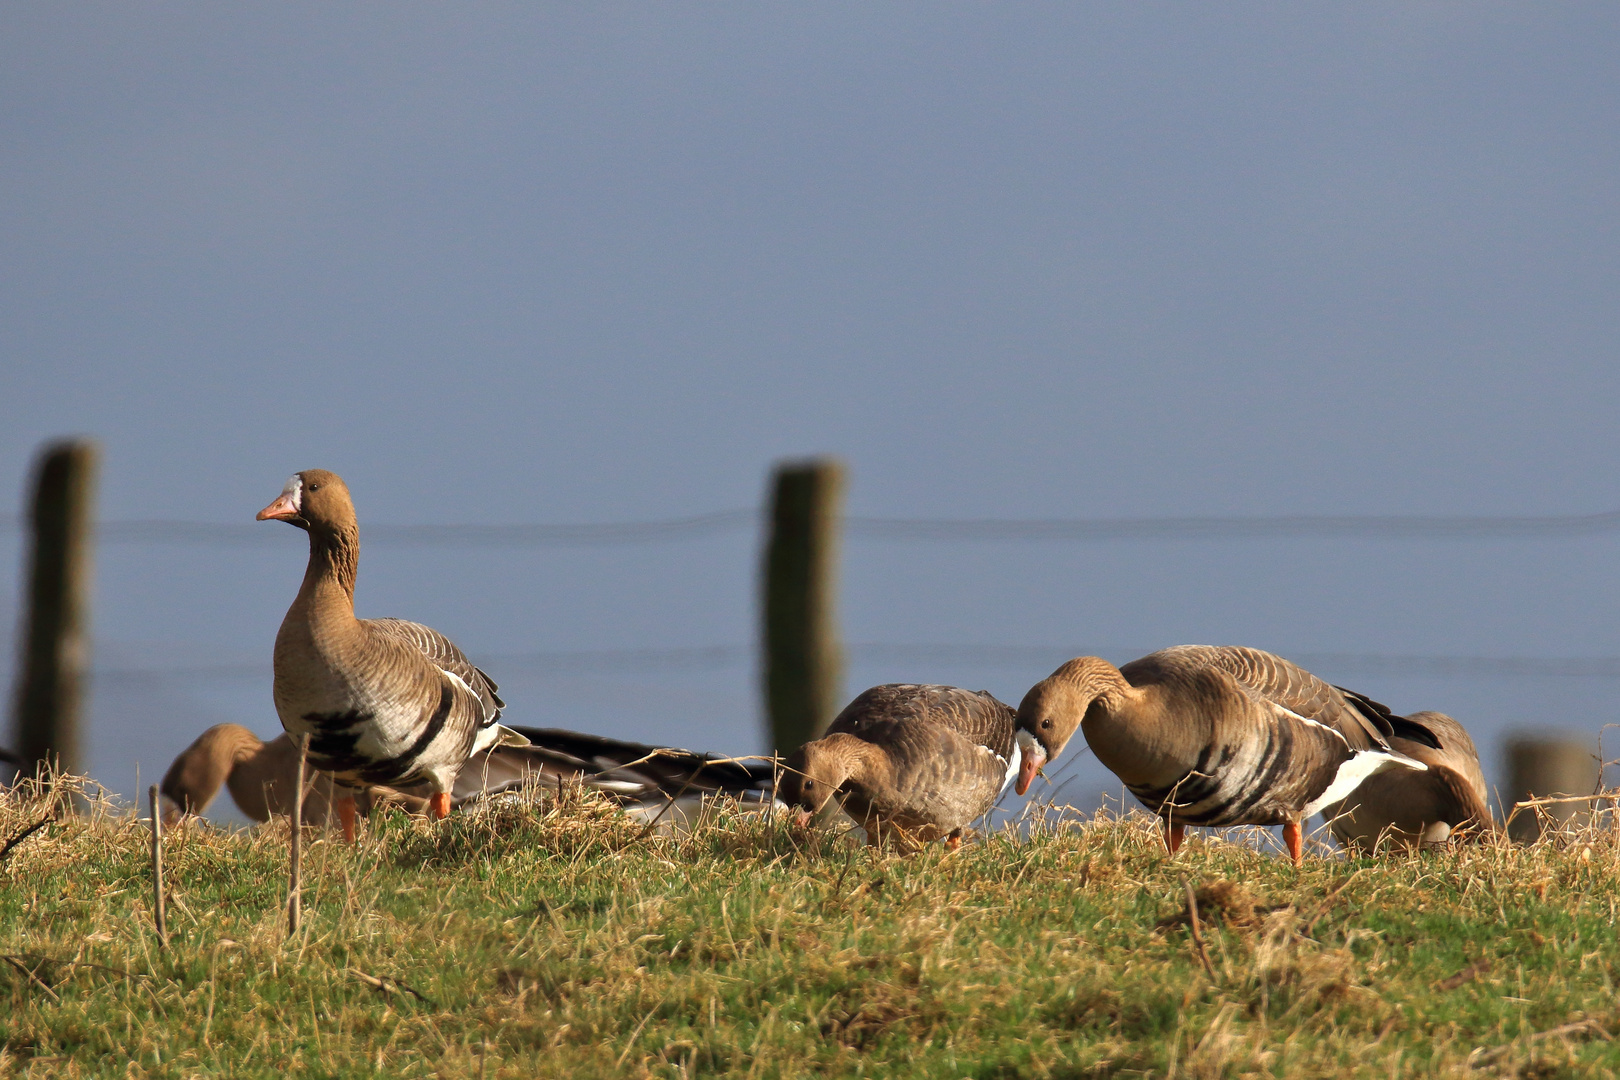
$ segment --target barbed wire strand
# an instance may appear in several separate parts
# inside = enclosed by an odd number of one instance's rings
[[[1342,653],[1290,653],[1292,660],[1331,679],[1351,675],[1382,675],[1416,677],[1620,678],[1620,657],[1522,657],[1440,656]],[[484,654],[475,661],[493,672],[521,670],[541,674],[633,674],[666,671],[700,671],[732,668],[754,662],[756,651],[745,645],[714,645],[710,646]],[[847,646],[846,657],[853,664],[942,664],[1024,670],[1041,675],[1073,656],[1096,655],[1126,659],[1152,650],[1004,645],[863,643]],[[164,665],[97,666],[92,674],[102,679],[269,678],[272,668],[268,661]]]
[[[851,538],[886,541],[1074,541],[1281,538],[1395,538],[1399,539],[1572,538],[1620,533],[1619,510],[1589,515],[1519,516],[1415,516],[1381,515],[1236,517],[1206,516],[1049,519],[933,519],[847,515],[842,523]],[[362,534],[367,543],[423,547],[590,547],[654,543],[738,533],[760,525],[764,516],[758,508],[737,508],[662,520],[568,524],[369,524]],[[278,532],[253,522],[227,523],[168,520],[115,520],[98,523],[97,539],[104,544],[195,544],[228,546],[283,542]],[[19,515],[0,515],[0,531],[21,532],[24,520]]]

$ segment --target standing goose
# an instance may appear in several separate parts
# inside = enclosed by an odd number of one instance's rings
[[[952,848],[959,844],[963,828],[989,810],[1018,769],[1018,745],[1014,737],[1015,710],[986,693],[937,685],[889,684],[866,689],[835,718],[825,736],[802,747],[787,760],[781,789],[784,802],[817,813],[836,795],[844,810],[866,829],[869,843],[880,846],[884,833],[897,830],[923,841],[944,837]]]
[[[1399,725],[1420,740],[1428,733],[1362,696],[1338,689],[1280,657],[1250,648],[1190,645],[1166,649],[1117,668],[1096,656],[1071,660],[1029,691],[1018,710],[1018,737],[1023,754],[1017,789],[1022,795],[1044,763],[1056,757],[1078,727],[1094,752],[1152,812],[1164,819],[1167,848],[1174,854],[1187,826],[1284,825],[1284,840],[1296,865],[1302,858],[1302,820],[1344,797],[1369,776],[1389,768],[1425,769],[1422,763],[1394,752],[1389,743]]]
[[[242,725],[220,724],[208,729],[172,762],[160,785],[166,823],[186,814],[201,814],[213,800],[223,784],[240,812],[259,823],[290,814],[297,773],[297,750],[285,733],[266,743]],[[307,825],[325,825],[332,819],[334,788],[330,777],[317,773],[307,778],[300,820]],[[418,812],[426,807],[425,800],[387,789],[365,791],[360,797],[366,811],[374,798],[382,797]]]
[[[1402,849],[1442,842],[1464,827],[1475,837],[1492,834],[1495,825],[1488,803],[1488,790],[1473,742],[1461,724],[1446,714],[1425,711],[1411,714],[1404,719],[1429,734],[1429,740],[1414,739],[1398,731],[1390,743],[1395,750],[1429,766],[1423,773],[1395,769],[1369,777],[1342,801],[1322,808],[1335,836],[1348,847],[1362,853],[1373,853],[1382,837]]]
[[[306,470],[291,477],[280,496],[257,515],[258,520],[283,520],[309,532],[310,555],[303,583],[278,632],[274,655],[274,701],[285,731],[295,738],[308,737],[309,761],[343,788],[425,784],[430,792],[429,811],[437,819],[447,815],[457,774],[470,757],[497,745],[524,743],[523,737],[498,724],[503,704],[492,681],[447,638],[428,627],[397,619],[357,620],[353,604],[359,549],[359,530],[350,494],[340,476],[324,470]],[[339,795],[336,805],[347,838],[353,840],[353,796]]]

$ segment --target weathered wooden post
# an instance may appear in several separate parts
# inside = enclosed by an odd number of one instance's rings
[[[301,865],[302,815],[308,742],[308,734],[296,736],[294,741],[298,752],[290,818],[289,882],[287,902],[288,938],[295,936],[299,933],[301,918]]]
[[[780,755],[790,753],[822,732],[841,705],[842,651],[836,627],[835,598],[838,540],[845,478],[843,466],[830,458],[780,464],[773,475],[770,526],[765,548],[762,582],[763,685],[771,744]]]
[[[1593,747],[1575,739],[1539,738],[1524,737],[1510,740],[1507,751],[1510,795],[1513,803],[1535,798],[1563,798],[1592,795],[1600,785],[1600,766]],[[1556,829],[1581,827],[1591,820],[1592,803],[1576,800],[1520,810],[1509,826],[1510,837],[1528,843],[1541,835],[1543,820],[1549,820]]]
[[[46,445],[39,458],[31,514],[32,539],[27,590],[27,619],[15,694],[13,746],[25,770],[50,767],[76,773],[82,765],[79,726],[89,662],[89,605],[92,567],[91,520],[95,475],[99,456],[97,446],[89,440],[66,440]]]
[[[163,840],[162,810],[158,785],[152,785],[149,792],[152,824],[151,853],[154,889],[154,918],[159,947],[165,948],[167,943],[165,888],[162,856]]]

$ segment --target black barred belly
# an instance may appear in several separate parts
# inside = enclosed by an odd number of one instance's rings
[[[417,772],[417,762],[443,729],[454,700],[451,684],[447,680],[442,683],[438,705],[419,735],[404,753],[380,761],[358,751],[358,744],[366,726],[374,720],[372,714],[356,710],[334,713],[306,713],[302,718],[312,726],[308,749],[309,761],[316,769],[369,784],[396,785],[413,783],[426,778]]]
[[[1201,826],[1229,826],[1251,824],[1275,824],[1297,814],[1309,800],[1308,790],[1325,790],[1332,774],[1301,784],[1295,765],[1295,732],[1286,725],[1268,729],[1267,742],[1257,757],[1241,761],[1234,746],[1210,747],[1203,752],[1196,767],[1172,787],[1129,786],[1133,794],[1158,816],[1183,824]],[[1298,806],[1291,805],[1298,794]]]

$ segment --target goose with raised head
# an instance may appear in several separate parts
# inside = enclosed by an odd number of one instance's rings
[[[430,815],[442,818],[449,810],[456,777],[468,759],[496,745],[524,743],[522,737],[499,724],[503,704],[494,683],[445,636],[425,626],[397,619],[357,619],[353,607],[359,552],[359,529],[350,493],[340,477],[323,469],[295,473],[278,498],[257,515],[258,520],[283,520],[308,532],[310,555],[302,585],[278,632],[274,654],[274,701],[284,729],[295,738],[308,737],[309,762],[332,777],[341,790],[335,804],[347,838],[353,838],[354,803],[348,791],[375,785],[427,785]]]
[[[880,846],[885,835],[895,833],[904,841],[942,839],[955,848],[965,827],[988,811],[1018,770],[1018,745],[1014,737],[1015,711],[989,694],[940,685],[888,684],[863,691],[834,720],[823,737],[806,744],[786,760],[780,794],[787,804],[815,814],[836,797],[845,812],[866,830],[869,843]]]
[[[1091,749],[1164,824],[1166,845],[1173,855],[1188,826],[1283,825],[1285,842],[1296,865],[1302,860],[1303,820],[1349,794],[1366,778],[1389,769],[1423,770],[1425,765],[1391,748],[1398,718],[1374,701],[1335,687],[1280,657],[1250,648],[1191,645],[1165,649],[1117,668],[1097,657],[1071,659],[1028,692],[1017,711],[1018,738],[1023,754],[1017,789],[1022,795],[1044,763],[1056,758],[1076,730],[1082,730]]]
[[[1403,719],[1429,735],[1427,739],[1413,738],[1410,731],[1398,730],[1390,745],[1396,750],[1429,766],[1425,772],[1389,770],[1367,778],[1342,801],[1322,808],[1333,833],[1347,848],[1363,853],[1374,853],[1382,842],[1405,850],[1427,843],[1440,843],[1457,834],[1479,839],[1494,833],[1495,826],[1488,799],[1488,791],[1476,748],[1462,724],[1441,712],[1424,711],[1410,714]]]
[[[247,728],[234,724],[222,724],[209,728],[173,761],[160,785],[165,821],[170,823],[185,814],[202,815],[223,785],[240,811],[255,822],[264,823],[274,816],[290,816],[297,773],[297,749],[285,733],[266,743]],[[325,826],[333,816],[334,789],[330,776],[312,772],[307,781],[300,819],[307,825]],[[374,799],[384,799],[420,813],[426,800],[388,789],[369,789],[358,797],[364,812]]]

